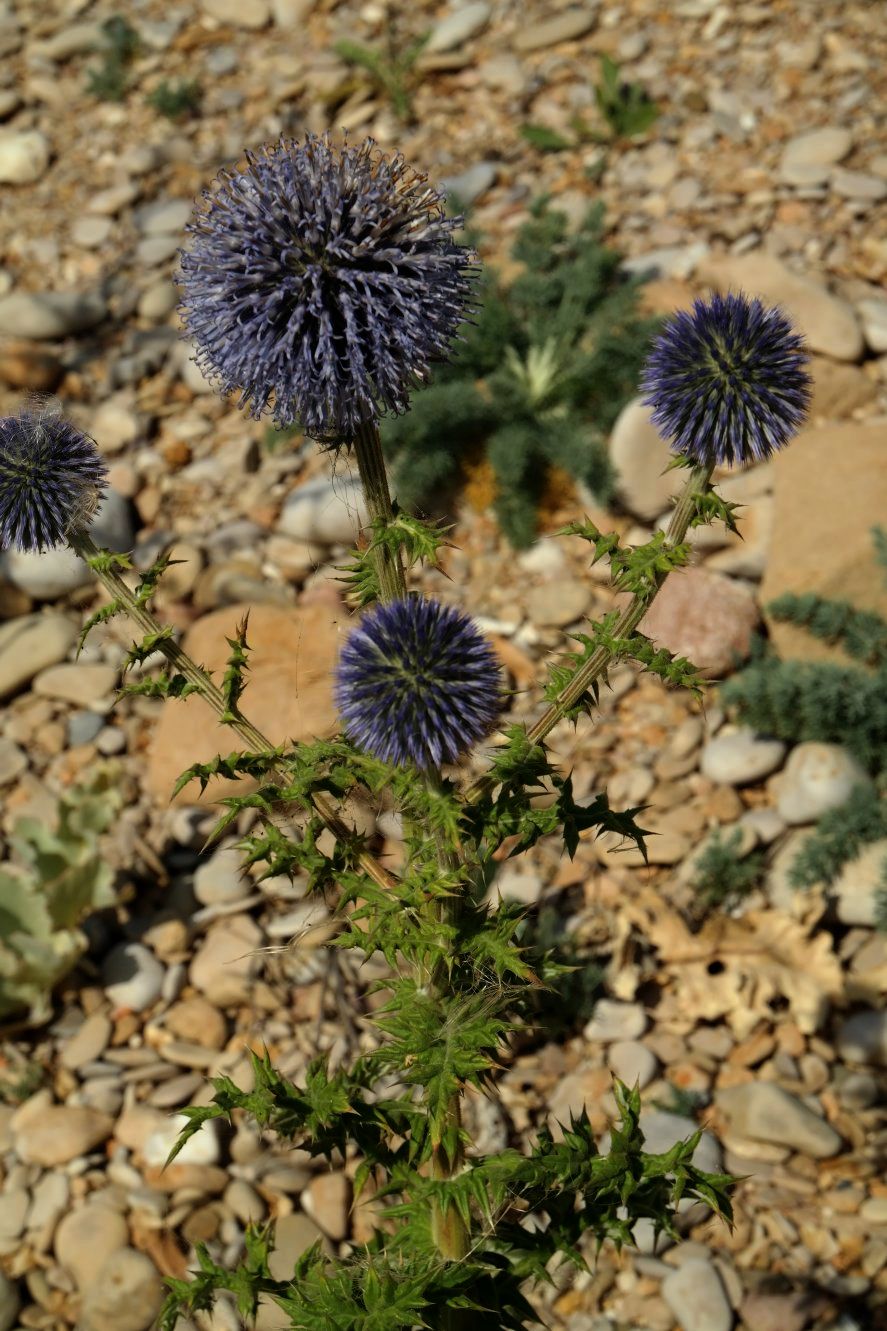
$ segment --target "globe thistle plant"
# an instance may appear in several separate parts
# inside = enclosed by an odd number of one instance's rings
[[[420,597],[408,597],[375,607],[350,634],[341,653],[337,670],[335,696],[347,736],[375,757],[396,765],[412,764],[423,769],[437,768],[443,762],[452,762],[491,732],[501,708],[501,674],[495,653],[469,617],[457,609]]]
[[[26,407],[20,414],[0,419],[0,545],[34,553],[65,543],[72,533],[87,528],[105,492],[107,467],[93,440],[52,410],[39,404]]]
[[[302,144],[285,139],[247,156],[246,167],[221,173],[187,228],[192,241],[181,257],[182,315],[202,370],[225,392],[240,390],[240,401],[256,418],[269,408],[279,428],[298,424],[308,435],[332,443],[348,442],[363,424],[375,424],[384,413],[405,411],[412,386],[426,378],[433,362],[445,357],[467,310],[474,283],[473,253],[453,240],[460,222],[443,214],[443,198],[398,155],[385,157],[368,138],[360,147],[334,147],[327,137],[309,136]]]
[[[802,426],[810,402],[811,380],[805,368],[808,357],[802,339],[779,308],[767,307],[759,300],[733,293],[695,301],[692,312],[680,311],[671,318],[656,341],[646,363],[642,381],[643,401],[653,408],[652,419],[674,450],[700,465],[735,465],[762,461],[787,444]]]

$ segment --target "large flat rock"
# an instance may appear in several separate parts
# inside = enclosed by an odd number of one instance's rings
[[[250,613],[247,641],[250,647],[246,686],[240,702],[243,712],[275,744],[328,736],[336,730],[338,722],[332,696],[332,672],[348,618],[343,610],[338,616],[328,607],[319,605],[296,608],[232,605],[202,617],[187,633],[182,646],[221,683],[231,650],[225,638],[231,638],[247,609]],[[247,747],[232,728],[220,725],[208,703],[195,693],[184,699],[166,700],[150,745],[146,778],[148,789],[161,800],[168,800],[179,773],[195,762],[207,762],[217,754]],[[203,797],[206,803],[254,788],[246,782],[213,781]],[[200,785],[194,782],[180,794],[178,803],[197,803]]]
[[[873,554],[872,527],[887,520],[887,425],[849,423],[825,425],[803,433],[772,460],[774,516],[766,569],[760,590],[765,613],[768,602],[788,592],[799,594],[812,592],[827,598],[848,601],[857,607],[887,616],[887,577]],[[849,662],[843,651],[820,641],[801,628],[778,622],[770,616],[768,622],[774,644],[782,657]]]

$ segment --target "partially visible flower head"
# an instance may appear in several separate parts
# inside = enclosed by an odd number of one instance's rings
[[[106,490],[107,467],[94,441],[53,410],[34,403],[15,416],[0,418],[0,546],[36,552],[65,543],[71,532],[88,526]]]
[[[373,608],[352,632],[342,650],[336,672],[335,696],[347,736],[372,755],[393,764],[412,763],[423,770],[455,759],[491,732],[501,708],[501,674],[495,652],[468,616],[456,609],[422,597],[409,597]]]
[[[642,378],[643,401],[653,408],[652,419],[674,450],[701,464],[735,465],[761,461],[788,443],[804,422],[810,401],[811,381],[805,367],[808,359],[803,340],[779,308],[767,307],[759,300],[733,293],[695,301],[692,312],[680,311],[669,320],[649,354]]]
[[[309,436],[332,442],[348,442],[362,423],[407,408],[410,389],[427,376],[431,363],[446,357],[475,285],[474,253],[453,241],[460,221],[443,215],[443,198],[398,155],[384,157],[368,138],[360,147],[334,147],[327,137],[308,136],[303,144],[284,139],[247,156],[244,169],[222,172],[188,227],[192,243],[181,255],[182,314],[202,370],[225,392],[237,390],[255,418],[270,407],[278,427],[298,424]]]

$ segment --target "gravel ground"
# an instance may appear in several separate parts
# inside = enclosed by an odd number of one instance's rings
[[[171,272],[194,195],[247,145],[342,125],[403,154],[470,203],[486,257],[504,263],[510,236],[543,191],[573,219],[601,199],[611,240],[647,277],[646,307],[666,313],[708,288],[742,287],[787,305],[812,347],[816,392],[809,430],[778,460],[722,482],[725,496],[745,505],[744,542],[706,530],[692,569],[670,580],[646,629],[720,678],[747,652],[765,603],[784,590],[858,588],[859,603],[886,611],[866,532],[887,510],[883,457],[887,419],[887,147],[883,132],[887,29],[873,4],[607,3],[336,4],[334,0],[227,0],[122,6],[142,38],[122,103],[100,102],[86,90],[101,24],[114,10],[91,2],[0,3],[0,410],[15,410],[24,391],[54,391],[109,457],[113,489],[98,536],[146,566],[170,543],[177,559],[157,604],[208,667],[225,659],[225,636],[250,604],[253,654],[246,709],[275,739],[324,733],[335,724],[327,675],[346,616],[335,569],[362,518],[349,467],[298,441],[270,453],[264,429],[212,394],[178,337]],[[867,1330],[887,1325],[886,937],[873,929],[878,858],[861,856],[830,892],[789,890],[785,870],[811,824],[864,775],[840,746],[786,746],[737,728],[710,689],[704,708],[625,667],[612,674],[597,723],[555,731],[552,748],[582,796],[608,787],[614,807],[648,804],[652,863],[603,842],[582,842],[572,862],[546,844],[500,873],[499,889],[537,911],[602,977],[596,1006],[553,1018],[516,1049],[501,1078],[501,1108],[477,1098],[468,1111],[479,1148],[493,1151],[584,1104],[601,1134],[612,1119],[611,1073],[643,1086],[647,1139],[657,1151],[704,1123],[699,1161],[741,1174],[732,1234],[698,1207],[683,1214],[684,1244],[601,1252],[586,1277],[559,1270],[539,1301],[557,1331]],[[330,1174],[239,1123],[235,1132],[202,1132],[164,1173],[179,1107],[204,1099],[208,1074],[249,1082],[248,1046],[265,1044],[291,1078],[319,1048],[341,1060],[373,1039],[367,989],[380,967],[322,949],[336,922],[297,882],[255,883],[228,845],[201,853],[213,808],[168,798],[178,771],[220,745],[201,703],[114,697],[129,636],[119,621],[96,631],[75,663],[75,633],[100,601],[82,565],[65,554],[0,561],[0,839],[24,813],[52,822],[58,792],[112,759],[125,800],[108,842],[120,904],[89,921],[89,953],[61,988],[51,1023],[4,1039],[0,1060],[0,1328],[145,1331],[157,1309],[163,1275],[183,1275],[199,1241],[234,1262],[248,1219],[278,1220],[277,1272],[318,1235],[339,1249],[370,1234],[373,1200],[351,1209],[352,1159]],[[522,556],[507,549],[488,513],[464,506],[441,573],[422,575],[426,589],[467,606],[494,638],[514,688],[513,717],[539,713],[541,666],[585,616],[604,613],[614,598],[579,540],[542,540]],[[628,405],[609,443],[619,475],[618,503],[594,519],[632,542],[647,538],[669,507],[665,454],[637,403]],[[571,136],[576,115],[597,129],[592,83],[606,53],[661,106],[655,126],[638,140],[539,153],[520,134],[528,122]],[[405,41],[433,30],[416,70],[413,124],[406,126],[332,51],[338,38]],[[694,919],[694,860],[717,829],[736,830],[738,855],[762,855],[760,885],[735,909]],[[201,114],[170,123],[145,100],[162,80],[199,79]],[[384,806],[352,811],[396,863],[399,822]],[[551,502],[550,530],[591,508],[567,488]],[[226,1306],[202,1326],[237,1327]],[[771,625],[784,651],[808,650]]]

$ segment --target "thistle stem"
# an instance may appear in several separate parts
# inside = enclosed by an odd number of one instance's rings
[[[395,518],[378,430],[374,424],[366,423],[357,433],[354,443],[359,472],[370,516],[389,524]],[[468,1226],[455,1206],[433,1201],[430,1227],[439,1252],[446,1260],[463,1260],[469,1250],[470,1240]],[[451,1177],[461,1169],[463,1163],[460,1096],[455,1094],[447,1109],[446,1140],[433,1148],[431,1160],[432,1177],[443,1180]],[[406,596],[406,580],[400,556],[381,544],[374,551],[381,601],[386,603]],[[442,871],[452,870],[460,864],[459,853],[446,843],[442,835],[435,836],[438,862]],[[442,922],[458,919],[461,904],[457,896],[432,904]],[[446,968],[441,961],[429,979],[430,988],[439,995],[445,992]],[[439,789],[441,782],[440,772],[427,773],[428,786]],[[446,1325],[455,1327],[456,1323],[449,1320]]]
[[[218,717],[233,728],[254,752],[267,752],[276,746],[236,708],[232,716],[222,692],[206,671],[195,662],[178,644],[168,637],[158,636],[157,648],[166,658],[172,667],[194,685]],[[116,570],[97,567],[95,560],[104,553],[86,532],[80,531],[70,536],[70,547],[87,562],[110,593],[125,609],[145,635],[161,635],[163,627],[146,606],[139,602],[131,589]],[[312,797],[313,807],[336,839],[347,845],[354,834],[339,817],[334,807],[324,795],[316,793]],[[391,889],[396,881],[374,857],[365,852],[359,856],[360,868],[382,888]],[[271,765],[271,771],[284,785],[287,780],[285,764],[280,762]]]
[[[387,526],[393,522],[394,514],[378,429],[374,422],[365,422],[356,433],[354,447],[361,481],[371,519],[381,519]],[[384,602],[401,599],[406,595],[406,580],[400,556],[385,545],[378,545],[373,553],[381,595],[380,599]]]
[[[605,671],[612,656],[608,648],[600,647],[587,661],[527,733],[527,737],[533,745],[542,742],[568,710],[578,702],[591,686]],[[682,543],[686,536],[696,505],[697,496],[704,494],[709,485],[714,464],[693,466],[672,513],[666,533],[669,544],[673,546]],[[613,636],[618,639],[632,634],[647,612],[665,580],[667,573],[656,574],[653,587],[642,594],[635,594],[614,627]],[[490,776],[483,776],[466,793],[466,803],[474,803],[490,791],[492,784]]]

